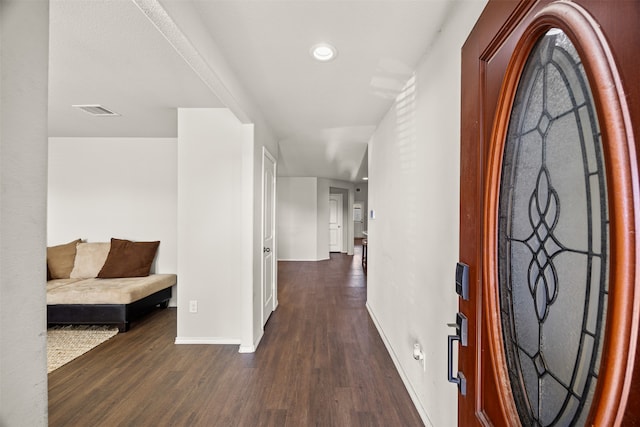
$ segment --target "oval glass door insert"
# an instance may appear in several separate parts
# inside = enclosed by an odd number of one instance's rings
[[[499,194],[498,243],[498,269],[502,330],[511,388],[522,424],[528,426],[558,426],[583,425],[589,411],[598,376],[607,306],[609,252],[607,194],[602,143],[594,104],[588,82],[578,53],[566,34],[558,29],[551,29],[537,42],[526,63],[517,87],[505,143]]]

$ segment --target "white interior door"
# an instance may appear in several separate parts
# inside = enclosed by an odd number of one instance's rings
[[[263,251],[262,274],[262,320],[264,325],[272,312],[276,306],[276,260],[274,252],[275,232],[275,175],[276,165],[275,160],[266,149],[263,153]]]
[[[330,194],[329,201],[329,221],[330,245],[329,252],[342,252],[343,246],[343,232],[342,228],[343,216],[343,198],[342,194]]]

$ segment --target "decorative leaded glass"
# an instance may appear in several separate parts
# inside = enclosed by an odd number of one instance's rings
[[[583,425],[591,404],[598,375],[607,305],[608,279],[608,219],[605,172],[600,131],[590,90],[580,58],[568,37],[560,30],[552,29],[538,41],[527,62],[517,89],[505,144],[499,200],[498,243],[500,302],[504,344],[511,386],[522,424],[526,426],[558,426]]]

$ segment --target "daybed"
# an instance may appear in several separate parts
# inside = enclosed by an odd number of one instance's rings
[[[127,331],[132,321],[159,306],[164,308],[168,306],[171,295],[171,289],[177,282],[176,274],[149,274],[158,246],[160,242],[132,242],[127,240],[111,239],[112,242],[84,243],[78,240],[66,244],[48,248],[47,255],[48,276],[47,287],[47,324],[116,324],[121,332]]]

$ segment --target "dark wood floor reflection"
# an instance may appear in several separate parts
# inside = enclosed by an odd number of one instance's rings
[[[418,426],[422,423],[365,308],[366,285],[359,257],[333,253],[329,262],[279,262],[279,308],[272,315],[257,353],[239,355],[237,345],[175,345],[176,309],[159,310],[133,326],[129,332],[121,334],[49,375],[49,426],[58,426],[402,426]]]

